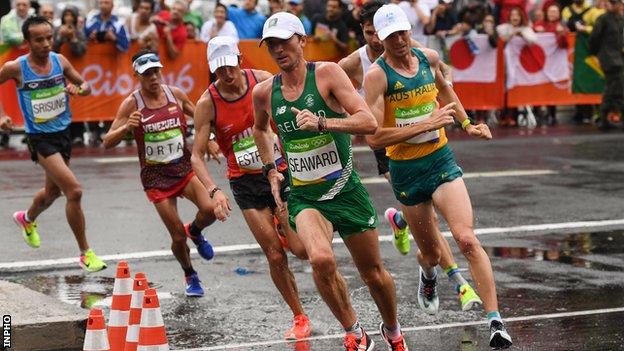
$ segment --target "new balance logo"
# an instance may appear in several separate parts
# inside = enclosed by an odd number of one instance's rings
[[[404,88],[404,85],[399,81],[397,81],[394,86],[394,90],[399,90]]]
[[[282,106],[278,108],[277,108],[276,112],[276,116],[283,114],[286,112],[286,106]]]

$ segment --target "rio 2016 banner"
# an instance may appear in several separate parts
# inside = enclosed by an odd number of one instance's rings
[[[70,97],[70,104],[74,121],[85,121],[113,120],[120,103],[133,91],[139,87],[131,66],[131,59],[137,48],[133,45],[127,53],[120,53],[113,46],[104,44],[89,44],[86,55],[77,58],[64,49],[62,52],[92,88],[92,95],[85,97]],[[196,102],[210,83],[210,73],[206,57],[206,45],[201,42],[187,42],[181,54],[175,59],[169,59],[162,47],[160,51],[163,65],[162,74],[165,84],[176,86],[188,94],[191,101]],[[260,69],[276,72],[278,68],[269,55],[265,46],[259,48],[257,40],[240,41],[239,47],[243,54],[242,67]],[[11,116],[15,125],[23,125],[23,119],[19,108],[14,81],[10,81],[0,85],[0,99],[6,113]],[[305,48],[304,53],[307,59],[313,61],[337,61],[342,57],[334,46],[327,43],[318,43],[310,42]],[[0,48],[0,65],[28,52],[26,47],[8,49],[8,47]]]

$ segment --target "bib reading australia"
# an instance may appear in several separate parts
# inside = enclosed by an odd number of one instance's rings
[[[36,123],[45,123],[57,117],[66,111],[67,107],[66,98],[63,85],[59,85],[49,88],[36,90],[31,92],[31,104],[34,117]]]
[[[184,152],[184,137],[180,129],[174,129],[161,132],[151,133],[146,133],[144,137],[145,145],[145,156],[147,164],[166,164],[176,160],[182,157]]]
[[[297,180],[299,184],[293,183],[296,185],[303,185],[309,183],[319,183],[317,182],[338,178],[342,169],[336,145],[334,140],[331,134],[324,134],[309,138],[289,141],[286,146],[286,150],[288,157],[288,164],[293,180]]]

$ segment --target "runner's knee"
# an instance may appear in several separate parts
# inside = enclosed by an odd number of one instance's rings
[[[476,254],[481,247],[481,245],[479,241],[476,237],[471,231],[466,231],[468,232],[460,233],[457,237],[457,242],[460,249],[464,255],[468,258]]]
[[[74,185],[69,188],[69,189],[65,191],[65,195],[68,201],[80,201],[82,196],[82,189],[80,185]]]
[[[287,266],[287,257],[285,253],[280,249],[270,248],[266,253],[267,260],[270,266],[273,267]]]
[[[372,267],[370,267],[365,271],[360,273],[361,278],[366,285],[372,288],[380,287],[384,285],[384,274],[385,272],[380,263]]]
[[[323,276],[328,276],[333,275],[336,270],[336,265],[335,258],[331,252],[321,252],[310,255],[310,263],[314,271]]]

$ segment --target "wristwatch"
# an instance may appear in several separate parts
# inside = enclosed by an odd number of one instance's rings
[[[268,177],[270,170],[275,169],[276,169],[276,167],[275,163],[270,163],[262,166],[262,172],[264,176],[264,177]]]

